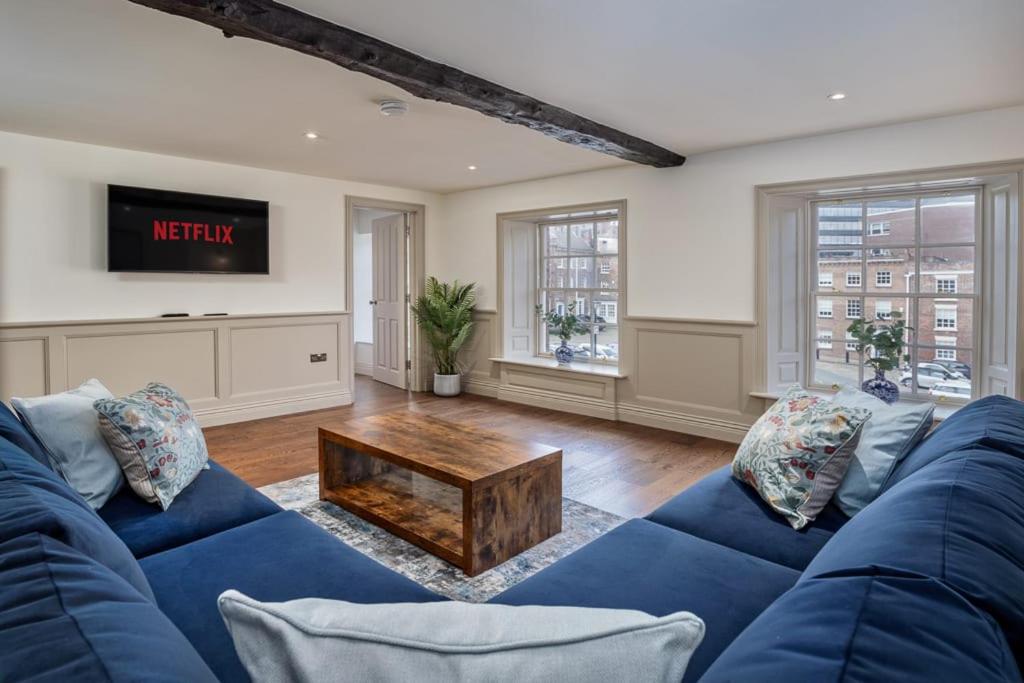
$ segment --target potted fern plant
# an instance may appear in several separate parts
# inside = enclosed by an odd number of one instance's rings
[[[437,396],[455,396],[461,393],[461,368],[458,361],[459,351],[471,335],[473,328],[472,314],[476,298],[475,283],[461,284],[456,280],[453,284],[443,283],[431,276],[427,279],[424,295],[419,297],[412,307],[413,316],[424,333],[435,363],[433,390]]]
[[[875,376],[864,381],[860,389],[866,393],[873,395],[889,404],[895,403],[899,397],[899,387],[893,382],[885,377],[885,373],[899,368],[901,362],[909,361],[909,354],[904,353],[905,333],[913,329],[904,323],[901,312],[893,311],[891,315],[892,324],[877,327],[862,318],[854,320],[846,330],[855,341],[858,354],[864,354],[869,356],[865,362],[875,370]]]

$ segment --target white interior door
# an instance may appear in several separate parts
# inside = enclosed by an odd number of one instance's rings
[[[406,356],[406,216],[402,214],[372,220],[373,297],[371,301],[373,312],[373,342],[374,352],[373,379],[404,389],[407,385]]]

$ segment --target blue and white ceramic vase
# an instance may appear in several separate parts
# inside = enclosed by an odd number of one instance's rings
[[[880,369],[876,369],[874,378],[869,379],[864,381],[861,387],[862,391],[878,398],[888,404],[893,404],[899,399],[899,388],[895,383],[885,378],[884,372]]]
[[[571,364],[574,358],[574,349],[567,344],[565,340],[562,340],[561,345],[554,350],[555,357],[559,365],[563,366],[567,366]]]

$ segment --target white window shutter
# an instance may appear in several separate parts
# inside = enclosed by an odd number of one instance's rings
[[[986,186],[984,196],[983,302],[981,334],[981,368],[979,389],[981,395],[996,394],[1017,396],[1015,361],[1018,338],[1017,313],[1018,271],[1017,256],[1020,244],[1018,207],[1019,201],[1016,178],[1014,182]]]
[[[806,374],[807,316],[806,298],[808,294],[806,252],[807,254],[806,201],[796,197],[776,196],[771,198],[769,210],[770,233],[768,237],[767,308],[766,335],[768,344],[766,388],[770,392],[777,392],[795,383],[804,383]]]
[[[537,228],[534,223],[518,221],[503,221],[503,276],[504,280],[503,295],[503,355],[509,357],[534,355],[536,315],[536,256]]]

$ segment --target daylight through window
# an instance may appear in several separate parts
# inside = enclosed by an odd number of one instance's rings
[[[619,222],[617,210],[607,209],[554,216],[538,225],[540,250],[538,302],[544,309],[566,313],[570,304],[575,304],[574,311],[586,327],[586,332],[574,336],[569,343],[575,349],[575,361],[617,363],[619,354],[619,300],[621,288],[619,261]],[[555,329],[540,329],[540,354],[549,356],[561,342]]]
[[[850,323],[859,317],[880,327],[901,318],[915,330],[908,335],[911,360],[887,375],[906,395],[940,397],[944,400],[968,400],[973,395],[972,378],[978,273],[976,263],[978,192],[973,190],[893,197],[814,202],[814,254],[816,291],[810,304],[818,323],[810,370],[813,385],[826,388],[844,384],[859,384],[872,369],[864,364],[846,330]],[[837,272],[844,274],[836,287],[831,274]],[[846,316],[828,315],[837,306]],[[847,341],[842,345],[831,344],[836,336]]]

